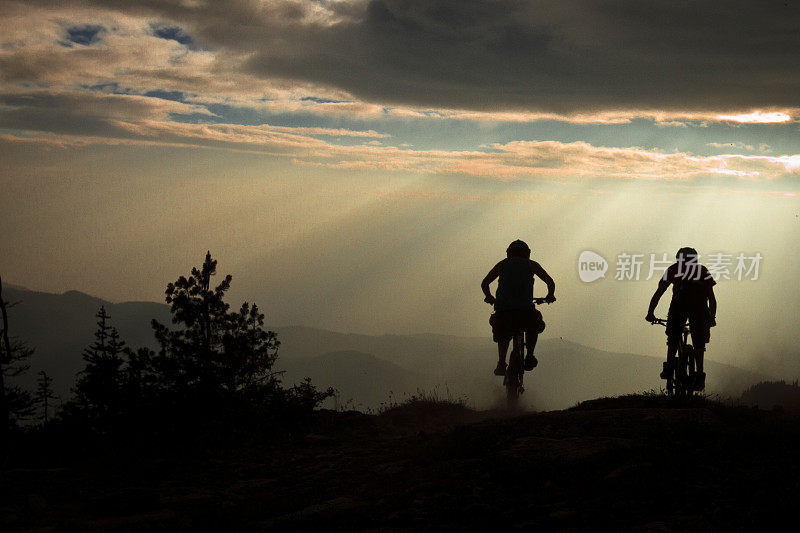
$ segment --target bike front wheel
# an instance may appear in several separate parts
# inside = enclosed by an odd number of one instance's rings
[[[517,385],[507,384],[506,389],[506,395],[507,405],[508,409],[512,410],[517,408],[519,403],[519,389]]]
[[[513,345],[505,380],[507,403],[508,409],[515,409],[518,407],[519,397],[522,392],[522,385],[524,353],[524,335],[521,330],[513,337]]]

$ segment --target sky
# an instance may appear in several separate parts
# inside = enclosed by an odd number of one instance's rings
[[[643,1],[401,0],[252,0],[0,1],[0,272],[5,282],[45,291],[79,290],[114,301],[162,301],[165,285],[201,263],[207,249],[218,259],[220,272],[233,274],[232,302],[256,301],[274,326],[294,324],[373,334],[437,333],[475,336],[490,335],[480,282],[513,239],[522,238],[557,283],[557,302],[543,310],[550,335],[604,349],[658,355],[664,348],[663,332],[643,321],[657,279],[648,275],[650,257],[672,257],[680,246],[690,245],[719,267],[718,324],[707,357],[793,379],[800,376],[799,288],[796,246],[800,241],[800,5],[795,0],[658,2]],[[578,274],[578,256],[588,249],[608,262],[605,278],[585,283]],[[638,280],[623,268],[626,255],[639,255],[645,264]],[[738,255],[748,259],[759,267],[737,280]],[[656,314],[666,315],[668,294]]]

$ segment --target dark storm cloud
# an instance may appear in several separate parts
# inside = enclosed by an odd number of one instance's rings
[[[173,40],[181,44],[189,46],[193,44],[193,41],[190,35],[186,34],[182,28],[174,26],[158,25],[153,25],[153,34],[157,37],[168,40]]]
[[[281,76],[331,84],[370,100],[430,106],[481,108],[505,107],[563,111],[591,108],[635,107],[720,109],[770,105],[796,105],[800,79],[795,64],[800,52],[798,5],[785,6],[783,2],[670,2],[614,1],[493,2],[469,0],[373,0],[366,5],[361,19],[324,28],[309,26],[292,28],[302,33],[282,47],[275,41],[259,50],[244,67],[262,76]]]
[[[106,32],[106,30],[103,26],[95,25],[83,25],[81,26],[74,26],[66,29],[67,39],[69,42],[81,45],[90,45],[96,43],[101,40],[102,34]]]
[[[200,47],[226,54],[227,67],[256,77],[311,82],[345,90],[360,98],[378,103],[473,109],[522,109],[559,112],[627,108],[722,110],[797,105],[800,77],[796,65],[800,52],[800,4],[781,0],[745,1],[702,0],[675,2],[631,0],[452,0],[290,1],[220,0],[190,3],[172,0],[97,1],[86,2],[102,8],[151,17],[163,26],[159,36],[181,42],[189,38]]]

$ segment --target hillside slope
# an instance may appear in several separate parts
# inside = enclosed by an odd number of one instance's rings
[[[330,412],[320,413],[315,434],[284,444],[261,442],[202,452],[193,445],[111,452],[88,461],[71,460],[69,466],[8,469],[0,473],[0,526],[5,530],[49,528],[88,531],[196,530],[257,531],[379,531],[507,529],[651,531],[768,530],[796,517],[796,497],[800,475],[800,421],[790,415],[697,402],[679,407],[660,398],[641,397],[596,401],[578,409],[499,418],[450,405],[419,404],[401,407],[379,416]]]
[[[287,382],[308,377],[318,386],[333,387],[338,391],[336,398],[332,400],[334,408],[363,409],[374,408],[387,400],[397,390],[399,395],[404,391],[413,391],[417,387],[424,387],[426,380],[423,375],[402,368],[390,362],[379,359],[371,355],[355,351],[338,351],[310,358],[286,358],[281,362],[288,375]]]

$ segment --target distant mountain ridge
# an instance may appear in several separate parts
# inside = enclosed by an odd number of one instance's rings
[[[45,370],[54,380],[54,388],[62,400],[68,398],[76,374],[85,366],[80,353],[93,341],[93,334],[96,328],[96,314],[102,304],[111,318],[111,323],[119,330],[121,337],[131,347],[145,346],[156,347],[150,324],[152,317],[168,324],[171,319],[167,305],[150,302],[136,302],[114,303],[77,291],[68,291],[58,294],[30,290],[11,285],[4,285],[3,296],[5,300],[17,304],[9,309],[9,334],[24,341],[36,350],[30,360],[31,370],[21,377],[20,384],[31,387],[38,371]]]
[[[286,369],[286,380],[300,379],[293,362],[314,355],[331,351],[356,350],[370,354],[420,375],[422,379],[414,388],[402,390],[398,387],[391,389],[394,397],[413,394],[419,389],[438,394],[464,398],[481,409],[503,401],[502,380],[492,375],[496,360],[496,346],[488,334],[484,337],[460,337],[430,334],[406,336],[396,335],[375,336],[329,332],[300,326],[275,328],[283,345],[277,366]],[[535,409],[562,409],[588,399],[660,389],[664,385],[659,376],[662,357],[608,352],[588,347],[558,338],[544,338],[537,343],[536,353],[540,363],[535,371],[526,375],[526,402]],[[706,361],[708,393],[738,397],[746,388],[763,379],[762,375],[713,361]],[[349,387],[341,390],[342,398],[358,399],[358,395]],[[320,385],[337,385],[321,376]]]
[[[275,369],[284,371],[283,380],[291,384],[309,376],[319,387],[334,386],[339,390],[338,403],[361,408],[376,408],[392,398],[400,400],[419,391],[465,399],[477,407],[487,407],[503,399],[501,379],[490,374],[496,362],[496,347],[487,331],[485,336],[463,337],[433,334],[407,335],[368,335],[333,332],[304,326],[272,327],[282,344]],[[19,303],[10,310],[10,332],[36,349],[29,371],[20,384],[32,387],[38,370],[46,370],[55,380],[56,392],[65,400],[76,375],[83,367],[81,352],[93,339],[97,310],[103,304],[124,341],[131,347],[157,347],[150,325],[153,317],[166,325],[171,323],[168,305],[152,302],[114,303],[77,291],[54,294],[5,285],[3,295],[6,300]],[[561,409],[592,398],[658,389],[663,383],[658,379],[661,357],[606,352],[556,338],[543,338],[537,346],[538,368],[526,377],[527,391],[524,398],[535,409]],[[707,367],[709,392],[737,396],[746,388],[765,379],[762,375],[708,360]]]

